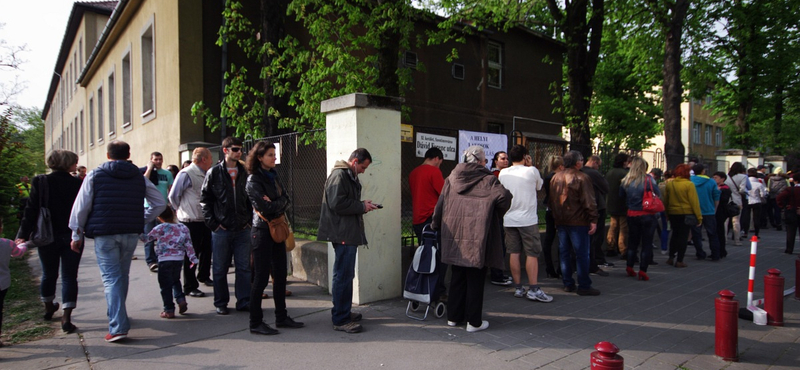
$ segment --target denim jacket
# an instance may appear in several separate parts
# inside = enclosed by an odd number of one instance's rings
[[[625,185],[624,183],[620,184],[619,193],[620,198],[625,200],[628,210],[638,211],[642,211],[642,198],[643,200],[645,182],[641,181],[635,182],[635,181]],[[649,181],[648,190],[652,190],[653,193],[660,197],[661,196],[659,188],[655,181],[650,175],[646,175],[646,181]]]

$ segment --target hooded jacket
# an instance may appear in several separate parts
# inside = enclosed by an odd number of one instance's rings
[[[501,220],[511,205],[512,195],[487,168],[475,163],[462,163],[457,165],[445,181],[443,188],[432,217],[432,229],[440,231],[442,259],[443,263],[472,268],[505,268],[503,258]]]
[[[322,241],[329,241],[335,245],[366,245],[367,241],[364,228],[363,214],[365,213],[365,207],[361,200],[361,192],[362,186],[357,177],[353,174],[347,161],[337,160],[331,173],[326,182],[322,201],[317,240]]]
[[[702,215],[706,216],[709,215],[715,215],[716,211],[716,207],[715,202],[719,201],[721,193],[715,181],[707,176],[703,175],[695,175],[690,178],[693,184],[695,185],[697,193]]]

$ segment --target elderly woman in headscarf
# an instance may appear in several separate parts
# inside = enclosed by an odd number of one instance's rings
[[[487,329],[489,325],[488,321],[482,319],[484,280],[487,268],[504,268],[503,253],[501,238],[502,229],[501,220],[511,204],[512,195],[485,166],[486,161],[484,149],[480,146],[471,146],[463,154],[462,163],[458,164],[445,181],[442,191],[432,217],[432,228],[440,232],[441,240],[442,262],[451,266],[452,274],[447,305],[448,326],[457,326],[466,321],[466,331],[473,332]]]

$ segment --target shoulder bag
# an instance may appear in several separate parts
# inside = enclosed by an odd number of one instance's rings
[[[53,243],[54,239],[51,216],[48,206],[49,194],[48,183],[46,175],[39,175],[38,178],[39,205],[40,207],[35,230],[31,235],[29,240],[36,246],[39,247],[45,246]]]
[[[645,179],[644,190],[642,201],[642,210],[651,213],[659,213],[664,211],[665,209],[664,205],[660,199],[653,191],[650,177],[646,175]]]

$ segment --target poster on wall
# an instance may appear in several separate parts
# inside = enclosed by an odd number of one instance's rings
[[[456,142],[457,138],[453,137],[430,134],[417,132],[416,139],[416,157],[420,158],[424,158],[426,151],[433,147],[437,147],[443,152],[444,160],[448,160],[455,161],[457,156],[457,146]]]
[[[490,168],[492,159],[496,151],[507,151],[508,142],[507,135],[503,134],[497,134],[481,132],[478,132],[459,130],[458,153],[458,162],[462,164],[463,160],[461,155],[465,150],[471,146],[476,145],[482,146],[484,149],[487,161],[487,168]]]

